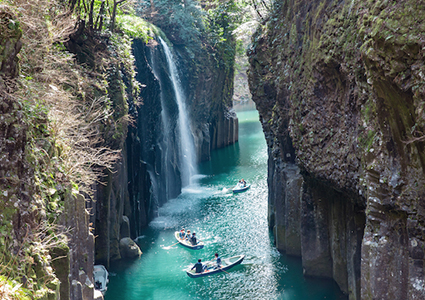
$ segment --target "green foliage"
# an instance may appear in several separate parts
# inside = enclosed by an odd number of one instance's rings
[[[241,12],[240,8],[236,2],[232,0],[227,1],[215,1],[213,7],[207,11],[206,24],[206,29],[210,37],[218,43],[222,42],[226,42],[229,38],[233,36],[233,32],[237,27],[240,23]]]
[[[141,16],[161,28],[169,37],[174,36],[174,41],[180,44],[184,44],[193,49],[200,49],[201,45],[201,33],[205,30],[203,17],[205,13],[201,8],[196,0],[186,0],[182,2],[171,0],[157,0],[153,1],[147,0],[139,3],[138,11]]]
[[[156,27],[139,17],[131,15],[117,15],[117,28],[121,30],[132,38],[136,38],[141,39],[146,43],[156,35],[159,35],[159,31]]]
[[[228,68],[230,70],[234,68],[236,49],[237,49],[234,35],[234,31],[240,23],[241,17],[241,9],[237,2],[231,0],[227,1],[214,1],[211,7],[207,12],[205,23],[206,24],[206,33],[209,43],[213,46],[213,50],[215,50],[211,55],[220,63],[218,64],[224,63]]]
[[[4,276],[0,275],[0,298],[4,299],[3,298],[3,294],[7,294],[8,298],[6,299],[23,300],[28,300],[32,299],[31,294],[28,289],[22,288],[22,284],[21,284],[14,280],[12,280]]]

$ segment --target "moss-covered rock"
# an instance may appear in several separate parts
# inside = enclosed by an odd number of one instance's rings
[[[332,265],[334,277],[343,291],[349,294],[350,299],[396,298],[401,299],[419,299],[424,297],[422,257],[418,258],[412,253],[424,243],[424,234],[420,226],[416,228],[414,224],[422,224],[425,218],[421,204],[424,196],[424,138],[423,91],[424,19],[425,5],[416,1],[342,1],[319,0],[315,1],[277,1],[271,18],[254,35],[252,45],[248,52],[251,66],[249,73],[250,87],[259,112],[273,164],[297,162],[305,181],[305,193],[302,201],[308,203],[300,213],[310,217],[305,219],[322,226],[321,232],[346,232],[323,237],[322,242],[328,241],[329,248],[320,262],[316,262],[311,252],[306,253],[308,238],[302,244],[303,265],[323,263]],[[336,213],[326,216],[324,222],[311,212],[312,206],[320,210],[322,198],[317,198],[316,179],[337,193],[325,200],[333,211],[349,211],[355,218],[341,223]],[[347,208],[336,208],[337,202],[330,198],[341,199]],[[356,224],[360,230],[346,231],[348,224]],[[309,233],[301,221],[301,237]],[[285,168],[270,168],[273,173]],[[272,201],[289,201],[275,197]],[[273,184],[270,189],[278,188],[280,184]],[[318,270],[306,269],[307,274]]]
[[[69,297],[70,291],[70,284],[69,279],[70,269],[69,246],[65,244],[61,244],[51,250],[50,254],[52,258],[52,267],[57,277],[60,282],[60,299],[65,299]]]
[[[22,47],[21,36],[22,38],[22,30],[19,21],[6,6],[2,6],[0,12],[0,72],[2,76],[13,78],[19,74],[19,60],[17,55]],[[2,87],[2,81],[0,81],[0,87]]]
[[[122,238],[120,241],[120,252],[122,257],[124,258],[128,258],[133,259],[141,256],[142,252],[139,247],[132,239],[127,237],[128,238]]]

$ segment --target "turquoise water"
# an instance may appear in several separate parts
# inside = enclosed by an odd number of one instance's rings
[[[179,197],[170,201],[159,210],[159,216],[151,222],[144,235],[137,240],[143,252],[141,258],[137,260],[117,263],[110,268],[110,282],[105,296],[105,300],[132,299],[165,300],[170,299],[284,299],[292,300],[346,299],[333,281],[327,280],[303,278],[301,260],[280,254],[273,246],[273,241],[267,227],[267,148],[256,110],[238,111],[240,131],[238,144],[213,152],[211,161],[201,164],[199,168],[198,184],[185,189]],[[228,272],[195,279],[189,278],[184,271],[200,258],[204,261],[212,259],[216,251],[223,257],[241,254],[247,255],[242,264],[233,268]],[[190,250],[179,245],[170,246],[176,242],[173,233],[183,227],[195,231],[199,239],[205,242],[205,247],[200,250]],[[242,178],[253,185],[247,192],[233,195],[231,189],[237,181]]]

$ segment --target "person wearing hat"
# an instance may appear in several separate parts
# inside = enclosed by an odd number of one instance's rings
[[[192,237],[191,235],[190,241],[192,245],[196,245],[197,244],[197,240],[195,235],[197,234],[194,232],[193,231]]]

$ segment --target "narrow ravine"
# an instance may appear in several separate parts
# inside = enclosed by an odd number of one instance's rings
[[[300,259],[287,257],[276,250],[267,226],[267,148],[256,110],[247,110],[241,109],[238,113],[240,130],[237,144],[213,152],[211,161],[199,165],[198,183],[185,189],[179,197],[170,201],[159,210],[159,217],[153,220],[138,241],[143,253],[140,259],[112,265],[109,288],[105,296],[105,300],[130,299],[294,299],[300,300],[331,299],[345,299],[334,282],[329,280],[303,278]],[[192,265],[199,257],[203,260],[212,259],[216,251],[223,257],[245,253],[246,257],[241,265],[234,268],[227,274],[221,274],[195,279],[189,278],[183,270]],[[193,251],[177,245],[170,247],[175,241],[173,233],[183,227],[196,232],[198,236],[206,245],[203,250]],[[231,191],[232,186],[241,178],[252,184],[251,189],[244,193],[233,195]]]

